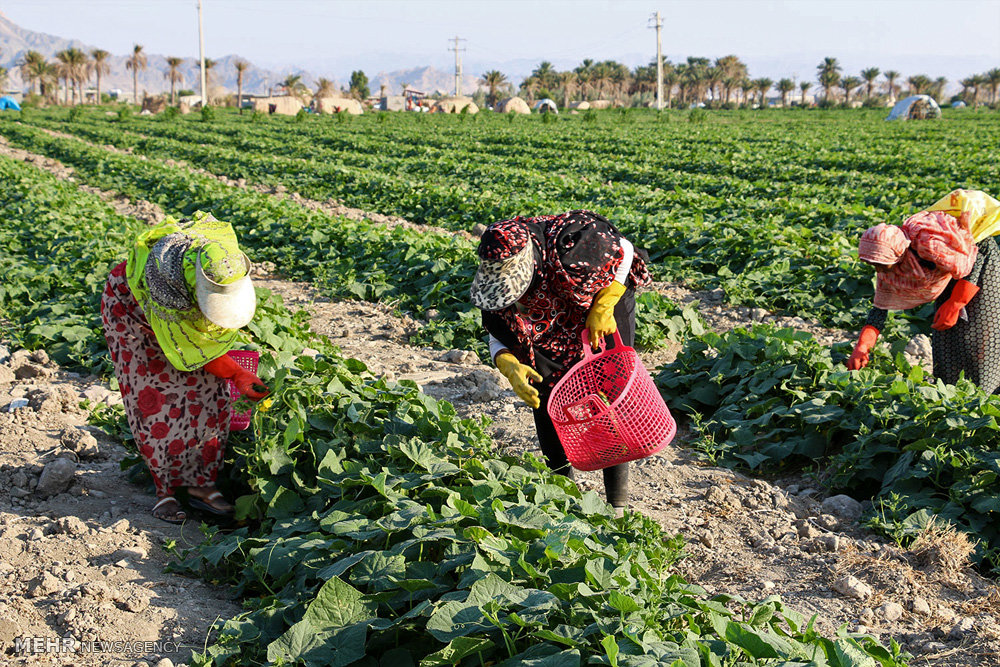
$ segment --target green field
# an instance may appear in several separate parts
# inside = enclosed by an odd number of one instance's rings
[[[412,230],[334,217],[264,193],[225,184],[193,168],[451,229],[465,229],[506,217],[589,207],[607,215],[650,253],[653,275],[696,288],[723,288],[727,304],[763,307],[853,330],[859,328],[872,297],[872,273],[856,260],[856,238],[869,224],[897,221],[959,186],[996,192],[1000,168],[988,146],[1000,145],[1000,119],[995,112],[950,112],[939,122],[889,124],[875,111],[602,113],[552,117],[378,115],[292,119],[218,113],[210,123],[195,117],[108,118],[101,111],[34,110],[0,117],[0,134],[12,144],[73,166],[77,182],[151,201],[180,216],[204,209],[231,221],[254,260],[272,260],[288,278],[310,281],[330,296],[384,301],[414,315],[441,314],[418,338],[438,347],[481,346],[478,315],[465,296],[476,264],[474,242],[447,232]],[[251,329],[259,345],[277,357],[261,371],[276,389],[276,407],[255,417],[258,438],[238,437],[232,449],[232,483],[249,526],[228,536],[214,535],[181,566],[237,587],[248,613],[228,623],[206,662],[284,660],[346,665],[401,649],[421,658],[413,664],[659,665],[792,664],[902,664],[895,652],[865,639],[823,637],[775,600],[752,603],[706,595],[671,572],[680,546],[642,516],[615,520],[600,501],[529,461],[494,456],[481,424],[459,419],[450,406],[425,398],[414,387],[365,378],[361,364],[339,358],[278,303],[269,299]],[[893,354],[876,353],[871,368],[851,374],[842,368],[848,345],[821,346],[807,334],[765,326],[702,334],[693,316],[652,295],[640,305],[640,336],[655,343],[662,328],[685,344],[676,362],[656,371],[673,410],[692,419],[695,449],[711,461],[766,472],[803,470],[828,488],[875,501],[870,524],[905,541],[935,514],[982,538],[978,554],[988,569],[1000,566],[998,401],[968,384],[941,386],[902,359],[905,337],[887,335]],[[96,307],[100,281],[123,254],[124,239],[142,225],[77,187],[4,157],[0,162],[1,258],[0,319],[17,345],[48,348],[62,364],[108,372]],[[294,355],[308,344],[324,353],[319,361]]]

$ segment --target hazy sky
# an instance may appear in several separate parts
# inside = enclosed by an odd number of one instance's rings
[[[371,70],[431,64],[445,67],[454,62],[447,39],[456,35],[464,38],[466,63],[500,62],[521,59],[575,62],[587,57],[642,62],[655,54],[655,31],[647,27],[650,14],[659,8],[664,19],[664,54],[674,59],[689,55],[717,56],[734,53],[752,61],[833,55],[846,64],[855,62],[887,66],[890,60],[908,56],[977,57],[1000,67],[1000,0],[463,0],[204,0],[206,51],[211,58],[236,53],[264,66],[300,65],[339,67],[367,62]],[[0,11],[25,28],[83,40],[116,53],[127,52],[135,42],[145,45],[147,52],[183,56],[197,55],[196,0],[0,0]]]

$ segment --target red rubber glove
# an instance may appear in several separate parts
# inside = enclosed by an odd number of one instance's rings
[[[220,378],[232,380],[241,394],[252,401],[258,401],[266,397],[270,392],[269,388],[254,374],[248,371],[227,355],[223,355],[211,361],[203,367],[206,371]]]
[[[851,355],[845,364],[849,370],[858,370],[867,366],[870,362],[869,353],[874,346],[880,333],[874,326],[869,325],[865,325],[861,332],[857,343]]]
[[[980,288],[972,283],[961,278],[955,284],[949,298],[936,310],[931,329],[942,331],[953,327],[957,322],[962,310],[978,292]]]

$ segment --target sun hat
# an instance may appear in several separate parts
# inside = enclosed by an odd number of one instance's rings
[[[234,257],[232,253],[225,252],[220,244],[207,244],[198,251],[195,270],[195,290],[199,309],[206,319],[219,326],[228,329],[240,329],[252,321],[256,307],[256,297],[253,285],[249,275],[252,269],[252,264],[245,253],[240,252]]]
[[[882,223],[868,229],[863,233],[859,242],[859,258],[867,263],[890,266],[895,265],[903,256],[910,245],[910,241],[900,226]]]
[[[491,224],[483,233],[478,250],[480,265],[474,278],[470,292],[471,300],[476,307],[488,311],[502,310],[513,304],[526,293],[531,284],[534,273],[534,251],[529,232],[525,225],[514,219]]]

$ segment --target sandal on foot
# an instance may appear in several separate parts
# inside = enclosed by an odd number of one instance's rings
[[[186,519],[186,513],[181,509],[178,500],[172,496],[166,496],[158,501],[153,507],[151,512],[154,517],[171,524],[182,524]],[[174,508],[172,513],[168,510],[164,511],[160,511],[169,504],[173,504]]]
[[[203,499],[197,497],[189,492],[189,496],[188,503],[192,508],[207,512],[213,515],[223,517],[231,517],[235,514],[233,509],[222,509],[214,503],[220,499],[225,502],[225,499],[221,492],[215,490]]]

